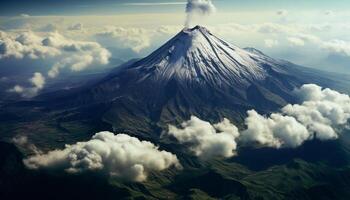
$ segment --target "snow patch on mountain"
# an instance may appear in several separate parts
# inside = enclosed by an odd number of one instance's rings
[[[147,79],[151,75],[158,80],[168,80],[174,77],[181,80],[203,80],[209,82],[230,84],[239,82],[246,83],[255,80],[262,80],[267,76],[267,72],[261,64],[265,62],[262,55],[255,54],[228,43],[218,38],[212,34],[204,27],[197,26],[193,28],[186,28],[163,46],[146,58],[141,60],[135,68],[143,71],[148,68],[147,72],[152,71],[152,73],[146,73],[142,79]]]

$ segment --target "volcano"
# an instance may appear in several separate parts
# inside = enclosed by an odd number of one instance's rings
[[[243,49],[229,43],[217,37],[204,27],[197,26],[189,29],[184,29],[162,46],[148,56],[140,60],[127,63],[119,67],[102,80],[95,84],[63,97],[55,98],[54,102],[59,102],[58,106],[68,108],[77,111],[91,112],[92,109],[106,122],[113,125],[115,131],[153,132],[158,127],[163,127],[167,124],[180,122],[187,119],[192,115],[211,121],[216,121],[225,117],[237,122],[241,121],[245,117],[247,109],[254,109],[266,113],[276,110],[288,103],[296,102],[292,92],[294,88],[306,83],[314,83],[333,88],[338,84],[330,74],[298,66],[282,60],[274,59],[253,48],[247,48]]]

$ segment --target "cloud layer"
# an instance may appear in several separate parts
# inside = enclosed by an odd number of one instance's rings
[[[43,36],[33,32],[29,31],[17,33],[13,32],[6,32],[0,31],[0,59],[8,60],[23,60],[25,66],[28,60],[38,60],[42,61],[43,65],[49,65],[45,68],[49,68],[47,73],[48,77],[53,78],[57,77],[62,69],[66,68],[75,72],[84,70],[90,66],[99,66],[108,64],[111,55],[109,51],[101,46],[97,42],[92,42],[72,40],[65,37],[57,32],[47,33]],[[38,72],[29,80],[33,87],[26,87],[18,85],[9,90],[20,94],[24,97],[33,97],[45,86],[45,76]]]
[[[107,42],[113,41],[113,44],[118,44],[118,47],[127,48],[131,48],[134,52],[139,52],[143,49],[150,46],[151,44],[151,38],[154,34],[152,31],[140,28],[134,28],[114,27],[107,27],[106,30],[96,34],[97,39],[104,41],[104,40],[108,40]]]
[[[227,119],[215,124],[205,121],[193,116],[178,127],[169,124],[167,131],[163,132],[161,138],[174,137],[178,143],[185,146],[192,154],[204,160],[220,157],[227,158],[236,155],[237,145],[257,145],[277,148],[296,148],[308,140],[316,139],[323,140],[333,140],[339,137],[337,130],[347,127],[350,117],[350,96],[327,88],[323,89],[319,86],[312,84],[307,84],[293,91],[301,99],[301,104],[290,104],[283,107],[279,113],[273,113],[267,116],[262,115],[253,110],[248,111],[245,121],[246,128],[241,131]],[[181,169],[181,165],[175,155],[166,151],[161,151],[154,144],[123,134],[114,135],[110,132],[99,132],[94,135],[91,140],[66,146],[63,150],[55,150],[44,154],[36,149],[37,154],[24,160],[25,165],[31,169],[39,169],[43,168],[64,170],[70,173],[77,173],[87,171],[100,171],[116,177],[130,181],[145,181],[148,174],[153,171],[161,171],[173,167]],[[24,146],[28,143],[26,138],[19,138],[13,140],[16,144]],[[39,81],[34,84],[43,84]]]
[[[72,173],[78,173],[86,171],[102,171],[107,173],[111,176],[127,180],[128,181],[136,181],[138,182],[145,181],[149,172],[154,171],[161,171],[169,168],[173,166],[181,170],[181,166],[176,156],[166,151],[160,151],[156,145],[146,141],[140,141],[139,139],[123,134],[114,135],[112,132],[99,132],[94,135],[91,140],[85,142],[81,142],[71,145],[66,145],[65,149],[51,151],[45,154],[39,154],[28,158],[24,160],[25,165],[31,169],[49,168],[56,169],[63,169],[67,172]]]
[[[180,144],[187,144],[191,152],[198,157],[210,158],[218,156],[227,157],[234,156],[237,144],[248,145],[253,145],[258,144],[264,146],[276,148],[294,148],[302,145],[305,141],[313,139],[328,140],[339,138],[336,129],[345,127],[350,118],[350,98],[349,96],[330,89],[325,89],[313,84],[307,84],[295,90],[295,94],[299,97],[302,103],[293,105],[289,104],[282,108],[280,113],[273,113],[268,116],[264,116],[253,110],[247,112],[248,116],[245,120],[246,129],[239,132],[236,126],[232,124],[226,119],[221,123],[213,125],[207,122],[192,116],[189,121],[182,123],[179,128],[169,125],[169,131],[163,135],[169,135],[175,137]]]

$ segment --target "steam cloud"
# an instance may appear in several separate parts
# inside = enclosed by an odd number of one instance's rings
[[[247,112],[248,116],[245,120],[245,124],[247,128],[239,133],[237,127],[231,123],[226,119],[222,122],[218,124],[212,125],[209,122],[203,121],[193,116],[189,121],[182,123],[180,129],[169,125],[169,131],[164,135],[170,135],[175,137],[180,144],[189,144],[189,150],[196,156],[204,156],[208,158],[216,156],[229,157],[234,155],[236,148],[236,142],[247,145],[256,144],[276,148],[294,148],[302,145],[305,141],[313,139],[328,140],[339,138],[335,128],[345,127],[350,118],[350,98],[349,96],[330,89],[323,89],[319,86],[312,84],[307,84],[295,90],[295,94],[304,102],[293,105],[289,104],[281,109],[281,113],[273,113],[268,116],[259,115],[254,109]]]
[[[134,181],[138,182],[145,181],[149,172],[154,171],[159,171],[164,170],[173,166],[181,170],[181,166],[176,156],[166,151],[161,151],[152,143],[145,141],[141,141],[137,138],[122,134],[115,135],[110,132],[99,132],[94,135],[91,140],[85,142],[81,142],[71,145],[66,145],[65,149],[51,151],[46,154],[39,154],[28,158],[24,160],[25,165],[31,169],[49,168],[58,169],[63,169],[69,173],[77,173],[87,171],[102,171],[107,173],[111,176],[116,177],[130,181]]]
[[[215,12],[216,12],[216,8],[212,2],[211,0],[189,0],[187,1],[186,10],[186,14],[187,14],[185,23],[185,27],[189,27],[191,23],[193,16],[197,14],[202,16],[205,15],[209,15]]]

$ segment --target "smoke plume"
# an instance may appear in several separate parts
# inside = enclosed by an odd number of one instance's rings
[[[186,10],[186,14],[187,14],[185,23],[185,27],[189,27],[193,18],[194,15],[205,16],[205,15],[209,15],[215,12],[216,11],[216,7],[214,5],[211,0],[189,0],[187,1]]]

